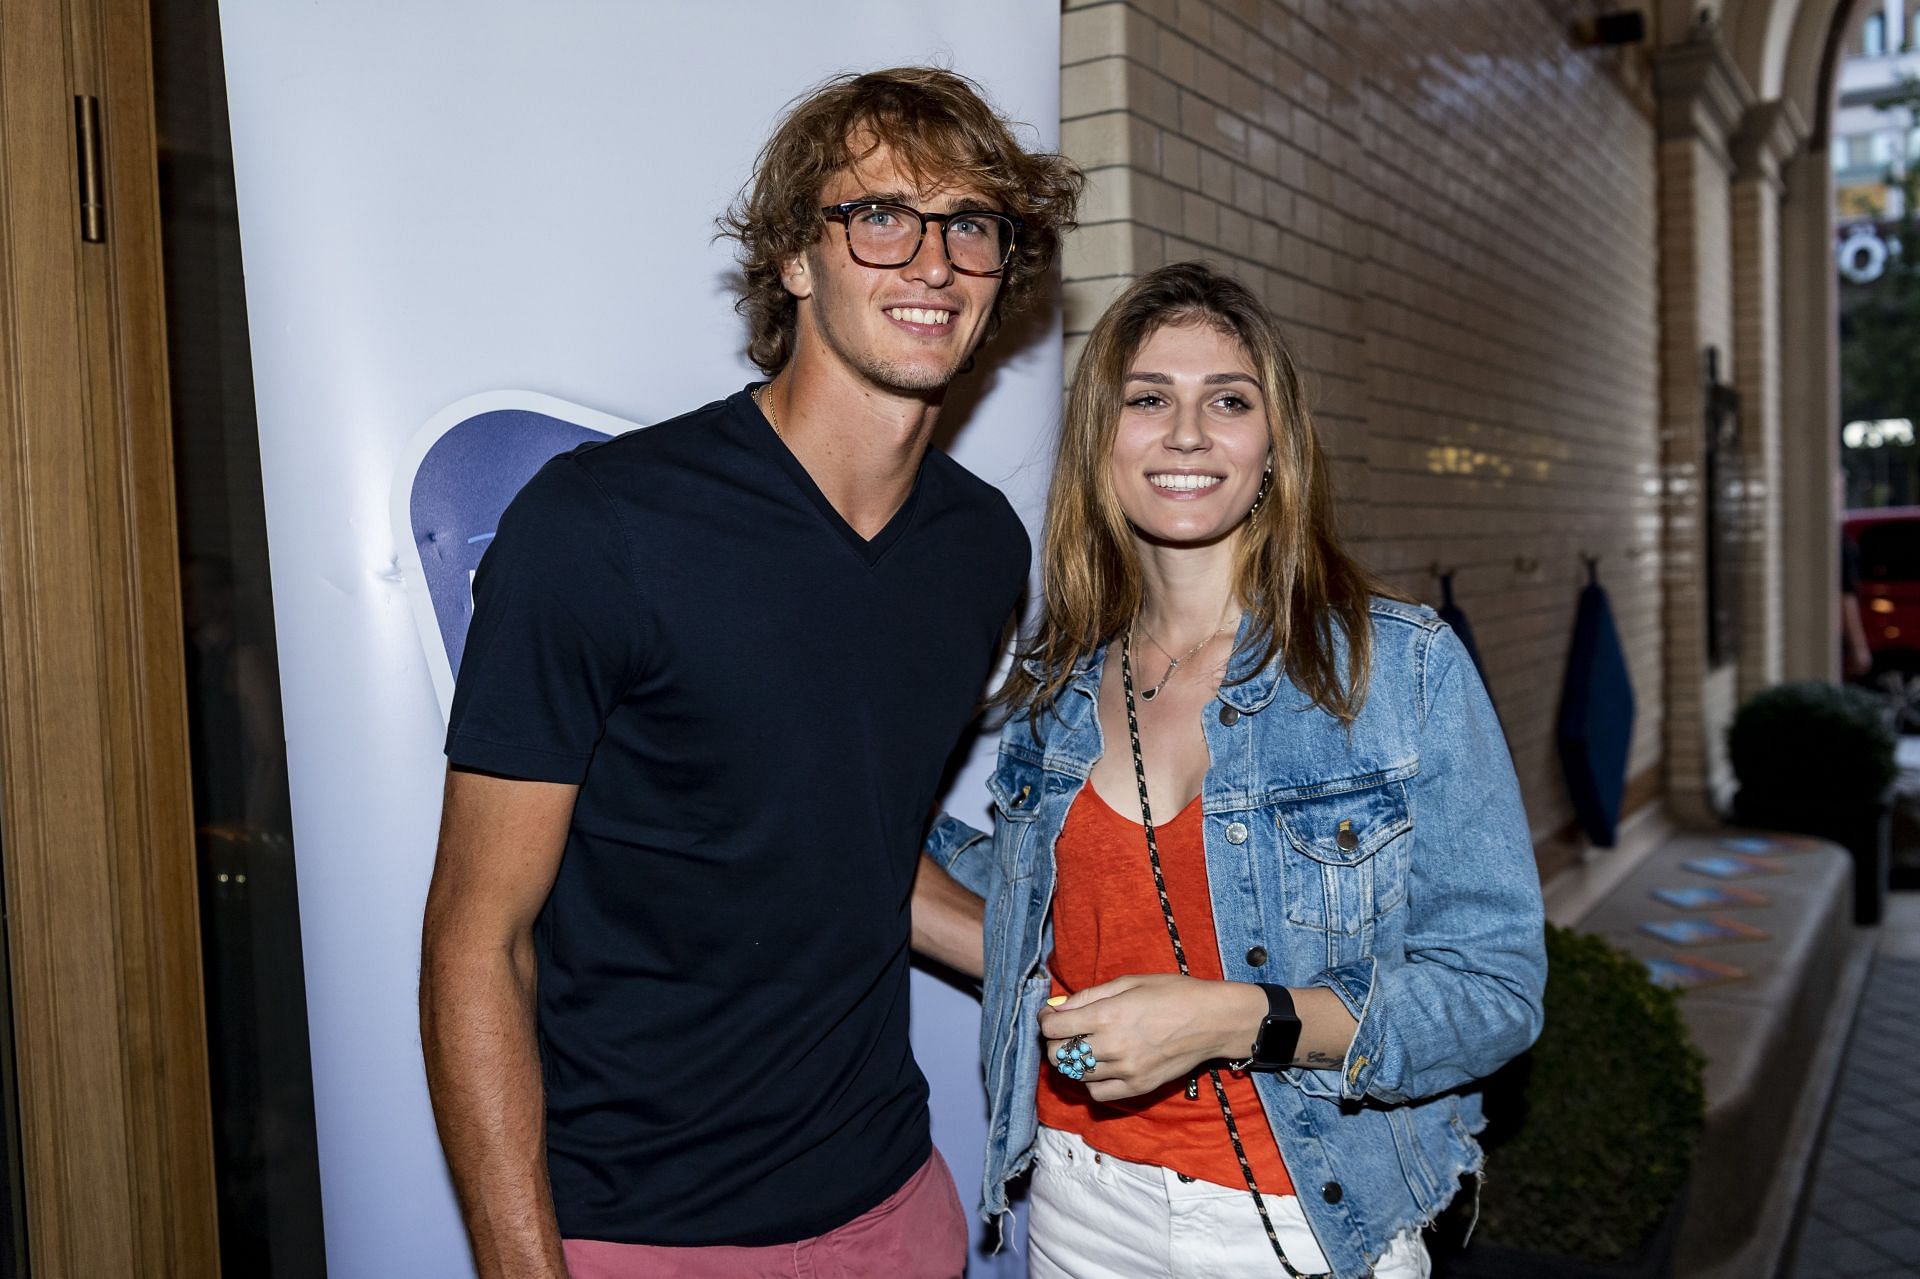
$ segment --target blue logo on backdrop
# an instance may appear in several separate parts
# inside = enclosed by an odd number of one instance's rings
[[[463,400],[438,414],[421,429],[395,477],[393,497],[395,531],[400,547],[402,573],[444,716],[450,709],[453,680],[459,668],[472,611],[471,581],[507,505],[546,461],[583,443],[605,439],[637,426],[579,406],[525,392],[496,392]]]

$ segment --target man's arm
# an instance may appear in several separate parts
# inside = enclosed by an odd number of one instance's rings
[[[912,895],[912,949],[975,979],[983,978],[983,900],[957,882],[929,856],[922,851]]]
[[[421,1030],[427,1073],[439,1133],[457,1191],[481,1279],[564,1279],[567,1274],[546,1170],[543,1093],[535,1036],[535,968],[531,930],[557,872],[578,788],[574,785],[518,780],[454,769],[448,772],[438,853],[426,907],[422,949]]]

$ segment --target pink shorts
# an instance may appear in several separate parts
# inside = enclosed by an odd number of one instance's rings
[[[894,1194],[854,1220],[821,1235],[791,1243],[761,1247],[676,1247],[568,1239],[562,1244],[571,1279],[959,1279],[965,1269],[969,1234],[965,1214],[947,1166],[936,1148],[926,1163]]]

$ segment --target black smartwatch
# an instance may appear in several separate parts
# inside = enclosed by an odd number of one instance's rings
[[[1266,1071],[1279,1071],[1292,1066],[1301,1030],[1301,1024],[1288,988],[1282,985],[1259,983],[1268,1000],[1268,1012],[1260,1026],[1246,1063],[1236,1063],[1236,1068]]]

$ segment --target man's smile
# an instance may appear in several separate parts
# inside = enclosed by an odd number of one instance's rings
[[[954,312],[951,308],[938,306],[891,306],[883,309],[883,313],[892,321],[915,332],[930,335],[941,335],[951,331]]]

